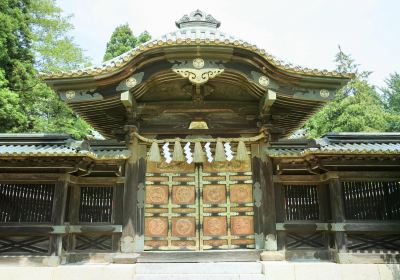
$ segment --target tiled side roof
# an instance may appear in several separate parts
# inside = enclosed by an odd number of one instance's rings
[[[104,160],[126,159],[130,156],[130,152],[125,147],[123,143],[108,140],[84,141],[78,141],[65,137],[63,138],[59,136],[51,138],[47,135],[7,134],[0,134],[0,157],[44,156],[78,156]],[[400,155],[400,133],[381,133],[377,134],[355,133],[337,134],[329,134],[321,138],[314,140],[290,140],[273,142],[266,152],[270,157],[300,157],[312,154],[375,154],[379,155],[384,154],[393,154]]]
[[[70,139],[67,135],[25,134],[0,134],[0,157],[44,156],[64,156],[87,157],[104,160],[111,159],[125,159],[129,157],[130,153],[123,145],[107,145],[110,141],[103,141],[105,145],[94,144],[93,146],[90,145],[90,141],[78,141]]]
[[[300,141],[297,141],[297,147],[296,145],[296,141],[288,142],[274,142],[267,151],[268,155],[272,157],[297,157],[312,154],[400,154],[400,133],[330,133],[319,139],[316,139],[314,144],[305,144],[299,145]]]
[[[280,69],[292,73],[313,76],[336,77],[350,78],[354,75],[350,73],[343,73],[332,71],[305,68],[288,63],[278,59],[264,50],[243,40],[227,34],[213,28],[194,27],[183,28],[167,34],[138,46],[131,50],[98,66],[91,67],[67,72],[63,72],[41,73],[41,77],[46,80],[65,78],[88,77],[111,73],[120,69],[131,61],[135,57],[149,50],[160,48],[178,46],[199,45],[226,46],[244,49],[251,51],[258,54],[263,57],[266,61]]]

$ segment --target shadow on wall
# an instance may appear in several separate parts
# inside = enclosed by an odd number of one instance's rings
[[[400,254],[382,254],[380,258],[382,259],[384,263],[391,264],[396,264],[400,263]]]
[[[393,278],[391,279],[400,279],[400,255],[398,254],[395,255],[391,254],[385,254],[381,256],[381,259],[387,264],[398,264],[396,265],[388,265],[388,267],[391,272]]]
[[[391,265],[390,268],[393,278],[394,279],[400,279],[400,265]]]

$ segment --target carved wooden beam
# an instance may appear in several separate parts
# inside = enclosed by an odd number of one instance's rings
[[[103,95],[97,92],[94,91],[97,90],[93,88],[91,89],[85,89],[61,91],[58,92],[60,99],[67,103],[74,103],[81,102],[94,101],[103,100]]]
[[[268,113],[273,104],[276,100],[276,92],[275,92],[271,90],[267,90],[263,97],[261,98],[260,103],[260,115],[264,115],[264,114]]]
[[[196,58],[191,61],[181,61],[177,64],[175,64],[172,68],[173,71],[183,77],[188,79],[191,83],[197,86],[207,83],[209,79],[213,78],[220,74],[224,72],[224,68],[220,65],[219,65],[214,61],[205,61],[201,58]]]
[[[120,82],[116,88],[116,91],[128,91],[132,89],[141,83],[144,75],[144,72],[140,72],[132,75],[126,79]]]
[[[120,100],[126,110],[126,118],[128,123],[132,124],[136,123],[137,119],[137,104],[135,99],[129,91],[125,91],[120,94]]]

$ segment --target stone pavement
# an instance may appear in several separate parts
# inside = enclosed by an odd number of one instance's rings
[[[232,262],[210,263],[150,263],[128,264],[106,264],[62,265],[54,267],[36,266],[0,265],[0,280],[11,280],[105,280],[150,280],[154,279],[171,280],[184,280],[188,279],[199,280],[283,280],[353,280],[387,280],[400,279],[400,265],[396,264],[338,264],[326,262],[301,262],[272,261],[268,262]]]

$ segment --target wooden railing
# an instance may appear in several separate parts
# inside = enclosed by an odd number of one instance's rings
[[[113,237],[120,236],[122,229],[122,225],[33,225],[0,225],[0,255],[55,255],[57,250],[53,242],[57,237],[61,237],[63,241],[62,247],[67,251],[85,251],[90,250],[91,252],[98,251],[108,252],[115,251],[115,245],[113,245]]]
[[[345,253],[400,253],[400,183],[396,181],[354,181],[348,180],[342,181],[336,180],[329,186],[326,181],[318,185],[294,184],[278,184],[276,193],[281,196],[276,199],[278,221],[276,228],[278,235],[278,250],[327,250]]]
[[[0,183],[0,223],[8,223],[12,222],[19,223],[42,223],[51,222],[53,202],[55,184],[14,184]]]
[[[278,234],[278,250],[321,250],[341,252],[400,252],[400,182],[392,180],[379,181],[345,180],[336,179],[310,183],[304,182],[275,184],[276,220],[276,230]],[[51,255],[59,255],[65,252],[112,252],[119,251],[119,243],[122,230],[122,201],[123,185],[105,184],[101,185],[85,184],[68,185],[63,180],[51,183],[40,183],[0,184],[1,221],[0,226],[0,255],[18,254]],[[259,215],[267,215],[260,211]]]
[[[86,184],[68,185],[64,180],[53,183],[33,184],[28,183],[8,184],[0,184],[0,255],[60,255],[64,252],[114,252],[119,250],[119,241],[122,230],[120,214],[116,217],[116,205],[115,201],[116,185],[105,184],[91,185]]]
[[[396,222],[357,222],[335,223],[324,223],[301,221],[295,221],[297,222],[278,223],[276,228],[281,239],[282,245],[282,249],[286,250],[317,249],[330,249],[337,250],[334,235],[336,233],[342,233],[344,236],[344,248],[340,248],[342,252],[361,253],[400,253],[400,223]]]
[[[390,182],[390,181],[381,182],[377,181],[343,181],[342,183],[345,214],[346,219],[353,220],[389,220],[400,219],[400,182],[394,181]]]
[[[81,186],[80,189],[80,198],[79,217],[79,221],[85,223],[112,223],[113,201],[113,187],[109,187],[87,186]]]

